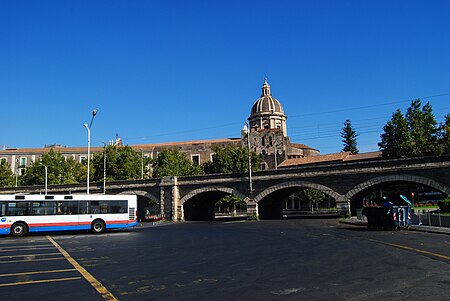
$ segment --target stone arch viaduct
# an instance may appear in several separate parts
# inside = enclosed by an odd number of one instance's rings
[[[450,156],[420,158],[331,163],[316,165],[308,165],[292,168],[254,172],[252,178],[253,191],[249,192],[249,173],[229,174],[222,174],[182,177],[168,177],[157,179],[107,182],[106,190],[108,194],[136,194],[141,201],[152,201],[159,205],[161,212],[167,220],[207,220],[214,217],[214,203],[223,196],[233,194],[246,202],[248,214],[257,214],[262,217],[270,217],[272,212],[279,210],[277,201],[302,188],[314,188],[322,191],[336,200],[336,204],[340,214],[345,215],[353,213],[351,200],[358,198],[360,192],[371,188],[389,183],[398,182],[415,183],[432,188],[450,196]],[[86,186],[81,184],[74,185],[57,185],[49,187],[49,194],[85,193]],[[29,186],[27,187],[1,188],[0,193],[43,193],[44,186]],[[102,193],[103,189],[102,183],[91,183],[91,193]]]

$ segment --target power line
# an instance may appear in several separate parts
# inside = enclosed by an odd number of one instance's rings
[[[353,107],[342,109],[310,113],[294,115],[290,115],[289,118],[295,118],[300,117],[322,115],[334,113],[345,112],[366,109],[383,106],[402,103],[409,102],[418,98],[422,100],[446,96],[450,95],[450,92],[446,93],[438,94],[423,97],[419,97],[406,100],[388,102],[370,105],[365,106]],[[177,135],[192,133],[202,132],[210,130],[234,126],[241,126],[244,122],[233,122],[224,124],[192,129],[180,131],[175,131],[151,135],[147,136],[124,138],[129,141],[143,140],[147,140],[153,138]],[[317,126],[305,126],[303,127],[290,127],[289,130],[290,131],[301,128],[302,132],[306,132],[310,129],[310,131],[316,130],[310,128],[317,128]],[[376,118],[364,119],[359,121],[363,121],[378,120],[383,119],[387,121],[385,117],[374,117]],[[337,125],[336,123],[321,123],[320,126],[323,127],[330,125],[330,128]],[[315,139],[311,137],[312,138],[301,138],[307,140]],[[293,137],[299,136],[301,134],[294,134]],[[449,109],[449,107],[445,107],[440,110]],[[338,125],[341,127],[343,123]],[[352,125],[357,125],[356,122]],[[328,137],[326,135],[321,137]],[[380,130],[382,130],[382,124]],[[339,132],[341,129],[339,127]]]
[[[343,109],[334,110],[322,112],[311,113],[296,115],[291,115],[290,118],[302,117],[307,116],[312,116],[317,115],[334,113],[346,111],[351,111],[363,109],[372,108],[382,106],[384,106],[412,101],[416,99],[422,99],[420,100],[450,95],[450,91],[446,93],[434,95],[422,97],[399,101],[390,102],[384,103],[365,106],[356,107]]]

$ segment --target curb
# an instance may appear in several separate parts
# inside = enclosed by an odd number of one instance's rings
[[[443,227],[439,227],[420,225],[410,225],[409,230],[424,232],[433,233],[445,234],[450,235],[450,228]],[[338,221],[341,223],[358,226],[363,226],[367,227],[368,226],[367,222],[353,218],[349,218]]]

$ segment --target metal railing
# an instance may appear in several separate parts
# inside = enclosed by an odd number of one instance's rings
[[[436,210],[427,212],[426,214],[420,214],[419,216],[421,221],[423,225],[433,226],[444,227],[450,227],[450,214],[446,212],[442,212],[442,210],[438,209]]]

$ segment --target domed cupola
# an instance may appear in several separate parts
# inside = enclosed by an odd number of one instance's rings
[[[287,118],[281,105],[279,101],[273,97],[271,93],[270,86],[267,81],[267,78],[265,78],[264,83],[262,87],[262,93],[260,98],[256,100],[251,110],[251,114],[249,119],[251,130],[272,130],[277,129],[283,132],[283,136],[287,136],[286,125],[286,120]]]

